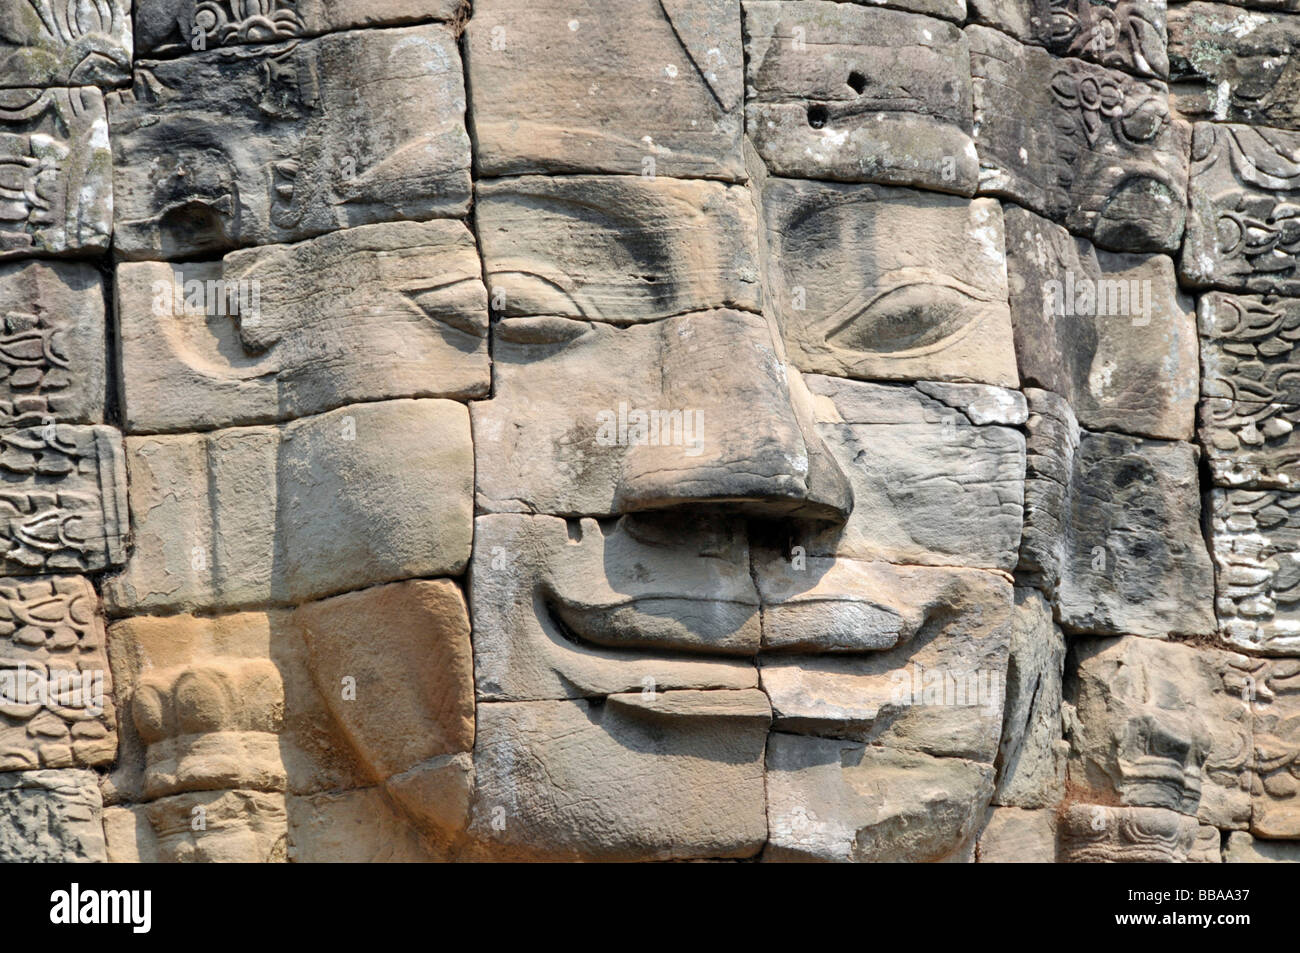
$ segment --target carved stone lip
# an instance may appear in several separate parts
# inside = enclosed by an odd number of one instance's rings
[[[544,594],[548,613],[568,640],[582,645],[616,649],[655,650],[711,656],[755,656],[760,648],[759,603],[695,596],[661,595],[638,596],[607,604],[581,604],[565,599],[552,591]]]

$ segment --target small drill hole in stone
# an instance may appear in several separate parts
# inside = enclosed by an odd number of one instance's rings
[[[820,105],[813,105],[808,108],[807,113],[807,118],[809,126],[815,129],[820,129],[825,126],[829,118],[827,107]]]
[[[860,72],[852,71],[846,83],[859,95],[864,92],[866,85],[866,78]]]

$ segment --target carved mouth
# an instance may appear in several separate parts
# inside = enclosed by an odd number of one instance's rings
[[[664,651],[676,654],[720,657],[755,656],[760,648],[759,604],[707,598],[672,596],[652,596],[632,598],[608,605],[577,605],[549,591],[542,594],[547,616],[566,640],[588,648]]]

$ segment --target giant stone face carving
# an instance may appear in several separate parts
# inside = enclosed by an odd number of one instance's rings
[[[1162,0],[892,0],[887,4],[822,0],[14,0],[0,21],[0,857],[133,861],[1227,861],[1293,857],[1300,832],[1295,671],[1300,650],[1296,230],[1300,161],[1293,105],[1294,13]]]

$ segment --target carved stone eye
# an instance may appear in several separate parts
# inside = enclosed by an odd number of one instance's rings
[[[842,347],[864,352],[887,353],[905,352],[939,345],[961,332],[978,312],[982,302],[955,282],[942,283],[918,281],[895,286],[875,296],[860,310],[828,335],[828,340]]]

